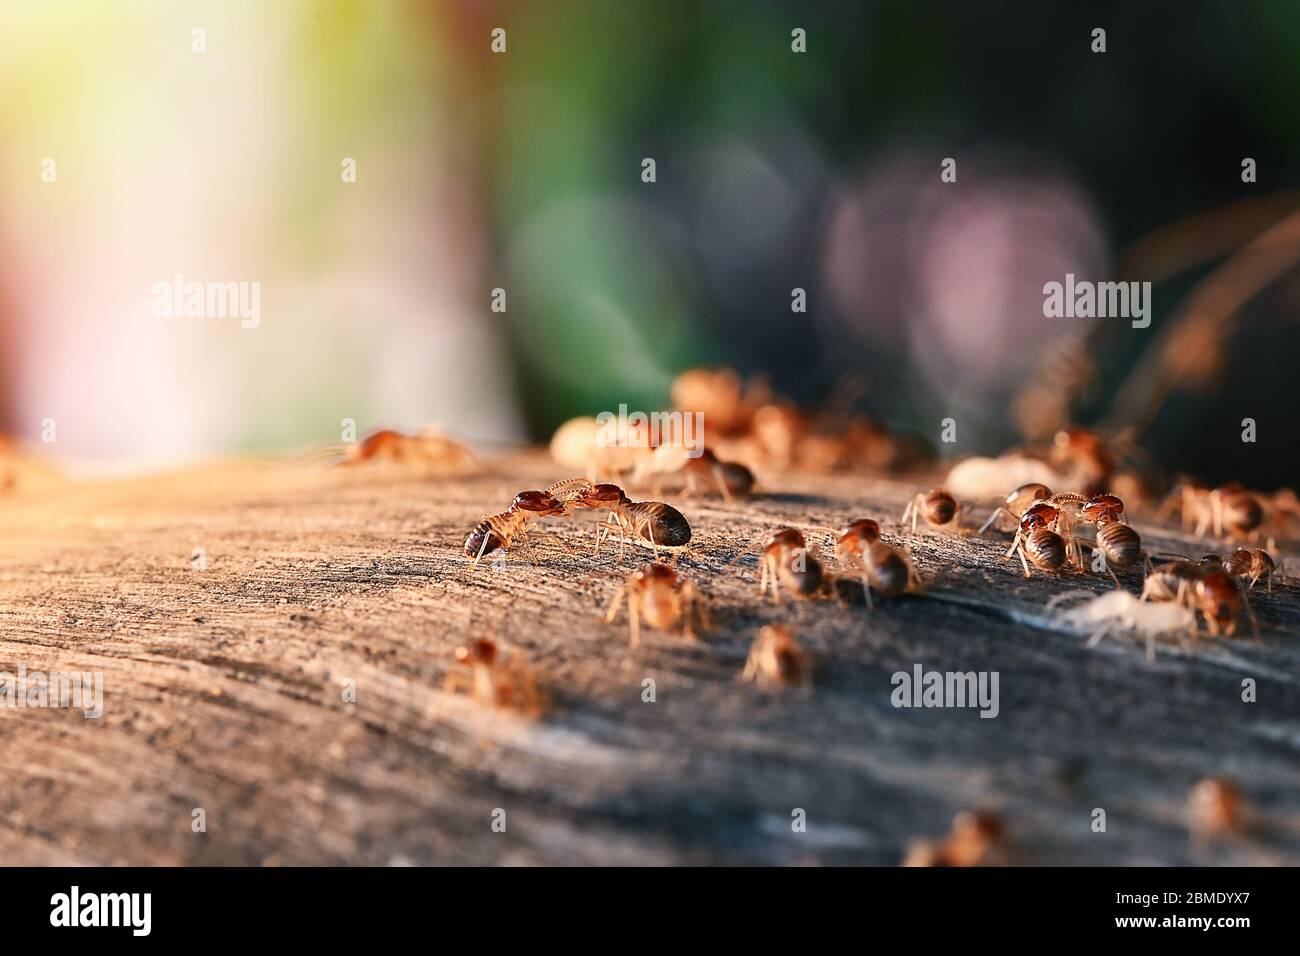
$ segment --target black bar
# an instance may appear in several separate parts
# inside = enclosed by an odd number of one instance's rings
[[[1277,934],[1294,925],[1295,873],[1284,869],[977,869],[955,870],[872,869],[352,869],[129,869],[0,869],[6,939],[152,939],[169,942],[242,943],[252,939],[333,946],[350,939],[374,944],[379,927],[383,936],[449,939],[478,929],[497,943],[515,933],[534,943],[549,939],[610,941],[609,933],[663,935],[667,919],[682,928],[701,919],[738,938],[814,922],[819,931],[843,930],[863,939],[892,928],[923,928],[926,942],[945,938],[1039,941],[1047,931],[1058,939],[1182,939],[1196,935],[1227,942],[1260,928]],[[74,885],[81,918],[118,913],[118,926],[51,925],[57,920],[69,923]],[[146,937],[143,896],[103,901],[101,894],[149,894]]]

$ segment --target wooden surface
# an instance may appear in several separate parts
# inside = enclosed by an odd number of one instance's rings
[[[679,565],[709,597],[716,626],[699,644],[650,631],[639,653],[628,652],[625,621],[607,626],[601,613],[635,560],[586,554],[592,526],[576,520],[559,528],[584,553],[539,550],[540,566],[517,560],[470,574],[460,544],[482,512],[502,510],[516,491],[565,477],[540,455],[493,463],[474,479],[443,479],[379,470],[240,465],[154,479],[29,490],[0,501],[0,669],[104,671],[106,713],[97,721],[66,710],[0,709],[0,858],[11,864],[431,864],[897,863],[911,838],[942,835],[959,809],[996,807],[1011,827],[1011,863],[1300,863],[1300,603],[1292,586],[1255,600],[1263,638],[1204,643],[1192,654],[1167,647],[1151,665],[1138,645],[1113,641],[1089,651],[1081,635],[1051,628],[1044,600],[1071,587],[1108,588],[1099,578],[1026,582],[1002,556],[1008,537],[906,536],[930,591],[866,610],[831,601],[774,607],[757,601],[756,553],[739,554],[759,534],[783,525],[838,525],[855,516],[895,520],[914,486],[846,477],[781,479],[775,493],[739,503],[673,498],[695,527],[694,553]],[[451,649],[477,633],[529,658],[552,702],[546,717],[534,724],[441,693]],[[928,670],[999,672],[1000,716],[982,720],[974,710],[904,710],[890,706],[891,674],[921,664]],[[766,693],[736,680],[760,624],[789,622],[816,660],[811,693]],[[1251,832],[1204,847],[1188,839],[1185,808],[1189,787],[1210,774],[1235,778],[1255,810]],[[1242,678],[1258,680],[1258,703],[1241,702]],[[1107,833],[1091,832],[1094,807],[1108,811]],[[193,809],[206,811],[207,833],[191,832]],[[807,832],[791,832],[793,809],[806,810]],[[506,833],[492,832],[493,809],[506,810]],[[1170,537],[1147,546],[1205,550]],[[645,677],[657,682],[656,702],[641,701]],[[207,570],[191,568],[192,549],[203,548]],[[346,680],[356,681],[356,703],[342,700]]]

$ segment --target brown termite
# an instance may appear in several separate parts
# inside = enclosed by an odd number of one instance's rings
[[[675,553],[689,544],[692,534],[689,522],[678,510],[662,502],[632,502],[618,485],[603,483],[590,485],[575,493],[565,502],[566,506],[596,510],[607,510],[608,518],[597,526],[596,553],[606,535],[617,532],[619,536],[621,559],[626,540],[649,544],[657,555],[661,548]]]
[[[1140,535],[1124,519],[1124,503],[1116,495],[1104,494],[1095,496],[1083,504],[1080,509],[1080,523],[1094,523],[1097,528],[1094,551],[1093,571],[1109,573],[1117,588],[1121,585],[1113,569],[1131,567],[1143,560],[1149,568],[1151,562],[1142,548]]]
[[[680,373],[672,383],[671,398],[676,409],[703,414],[710,427],[719,434],[733,434],[748,430],[757,408],[767,401],[768,390],[765,384],[756,381],[744,382],[735,370],[728,368],[711,369],[695,368]]]
[[[1126,520],[1124,500],[1113,494],[1097,494],[1088,499],[1079,506],[1079,516],[1081,523],[1095,523],[1099,517],[1108,517],[1122,521]]]
[[[1068,551],[1066,540],[1050,527],[1059,520],[1059,510],[1043,501],[1027,510],[1022,518],[1011,547],[1006,554],[1007,559],[1018,553],[1021,560],[1026,579],[1031,576],[1030,563],[1041,570],[1052,573],[1059,573],[1066,563]]]
[[[381,429],[369,435],[359,443],[346,447],[342,464],[347,465],[383,461],[406,464],[434,465],[448,467],[476,466],[477,461],[467,447],[430,428],[414,435],[407,435],[392,429]]]
[[[810,678],[810,669],[804,654],[788,628],[783,625],[767,625],[762,627],[748,654],[741,678],[765,688],[798,685],[807,688]]]
[[[695,626],[708,627],[707,616],[699,595],[691,582],[666,565],[652,563],[628,576],[611,603],[606,618],[608,622],[614,622],[625,598],[628,604],[630,645],[634,649],[640,644],[640,622],[643,617],[648,626],[660,630],[669,630],[681,622],[683,635],[691,640],[696,638]]]
[[[950,833],[941,841],[924,840],[913,843],[902,864],[908,867],[975,867],[987,862],[994,848],[1005,839],[1005,824],[999,816],[987,811],[963,811],[954,820]]]
[[[1259,497],[1238,484],[1229,484],[1216,489],[1209,494],[1209,514],[1202,514],[1196,533],[1200,535],[1204,534],[1212,520],[1215,536],[1236,539],[1254,538],[1264,521],[1264,509]]]
[[[1272,582],[1276,569],[1276,564],[1266,550],[1259,549],[1237,549],[1222,563],[1227,573],[1247,583],[1247,587],[1252,590],[1260,580],[1267,580],[1266,590],[1272,592]]]
[[[1114,572],[1115,568],[1130,568],[1142,560],[1149,565],[1149,559],[1143,549],[1139,533],[1130,525],[1112,516],[1104,515],[1098,519],[1094,550],[1093,571],[1109,573],[1117,588],[1121,586]]]
[[[908,504],[900,520],[900,524],[906,524],[910,515],[912,532],[916,533],[918,517],[923,518],[930,527],[949,528],[955,531],[960,531],[960,517],[964,507],[944,488],[935,488],[928,492],[918,493]]]
[[[1205,520],[1207,526],[1213,519],[1213,512],[1210,503],[1210,489],[1190,479],[1185,479],[1179,481],[1165,498],[1155,516],[1156,522],[1163,522],[1176,511],[1179,513],[1183,530],[1190,530]]]
[[[1196,608],[1200,613],[1212,635],[1232,636],[1235,632],[1240,609],[1245,607],[1253,629],[1257,634],[1258,627],[1246,596],[1245,588],[1225,571],[1210,569],[1203,569],[1200,576],[1191,589]]]
[[[804,536],[799,530],[787,529],[778,530],[767,539],[760,560],[761,571],[759,593],[765,595],[770,585],[773,603],[780,603],[780,589],[783,587],[796,597],[811,598],[821,593],[828,576],[818,558],[810,552]]]
[[[806,415],[798,409],[782,402],[764,405],[755,411],[752,420],[752,433],[763,450],[765,462],[782,469],[795,466],[802,437],[809,431],[809,424]]]
[[[1239,610],[1245,604],[1254,626],[1254,615],[1250,611],[1244,588],[1223,569],[1221,561],[1202,564],[1184,560],[1179,560],[1157,566],[1148,574],[1144,584],[1141,600],[1174,601],[1190,609],[1204,620],[1211,635],[1232,636],[1235,632]]]
[[[508,548],[527,539],[529,534],[528,526],[530,521],[544,517],[564,515],[566,511],[563,502],[547,491],[525,491],[518,494],[507,511],[494,515],[484,515],[467,536],[464,547],[465,554],[472,558],[475,568],[483,556],[501,548]],[[556,537],[550,534],[534,536]]]
[[[1032,482],[1020,486],[1008,494],[1003,504],[995,509],[978,531],[981,535],[1000,518],[1006,516],[1018,523],[1025,511],[1035,503],[1049,499],[1053,494],[1046,484]]]
[[[893,547],[882,541],[876,541],[867,546],[860,560],[866,576],[865,599],[868,608],[873,607],[872,594],[873,589],[881,597],[895,597],[919,588],[923,583],[910,558],[905,552]]]
[[[1238,483],[1231,483],[1212,489],[1189,480],[1183,480],[1169,493],[1157,514],[1157,520],[1162,520],[1176,510],[1180,512],[1183,527],[1199,537],[1213,529],[1214,536],[1235,539],[1256,538],[1266,518],[1264,504],[1258,496]]]
[[[1245,821],[1244,802],[1240,791],[1232,781],[1217,776],[1199,781],[1191,790],[1188,803],[1190,828],[1197,837],[1213,837],[1229,835],[1242,829]]]
[[[1115,469],[1115,456],[1105,439],[1096,433],[1082,428],[1073,427],[1060,430],[1055,436],[1049,459],[1051,465],[1076,487],[1082,487],[1091,495],[1107,485]]]
[[[870,607],[870,588],[866,564],[867,553],[870,547],[880,540],[881,531],[879,523],[872,519],[856,519],[836,535],[836,553],[841,566],[846,569],[857,573],[860,577],[867,600]]]
[[[725,500],[749,494],[753,490],[755,479],[752,471],[743,464],[722,461],[709,449],[696,450],[693,455],[691,449],[674,445],[665,445],[655,449],[653,454],[641,461],[631,481],[638,486],[651,483],[652,491],[658,494],[663,477],[680,474],[684,477],[686,494],[693,494],[702,490],[717,490]]]
[[[1287,535],[1293,522],[1300,518],[1300,500],[1292,488],[1282,488],[1267,497],[1266,508],[1269,514],[1270,536],[1270,548],[1274,547],[1274,538]]]
[[[1079,569],[1083,568],[1082,553],[1073,535],[1073,527],[1077,524],[1086,522],[1082,514],[1082,508],[1090,500],[1088,496],[1075,493],[1055,493],[1046,502],[1057,510],[1057,514],[1051,528],[1062,537],[1066,544],[1066,553],[1067,561]]]
[[[921,579],[908,555],[882,541],[879,523],[871,519],[857,519],[849,524],[836,538],[837,556],[843,566],[859,575],[868,609],[873,607],[872,590],[884,597],[894,597],[918,588],[924,583]]]
[[[447,672],[444,682],[444,692],[449,694],[466,693],[479,703],[489,706],[513,710],[527,717],[535,717],[541,714],[542,703],[531,668],[518,657],[502,655],[492,640],[477,639],[456,649],[454,656],[461,669]]]

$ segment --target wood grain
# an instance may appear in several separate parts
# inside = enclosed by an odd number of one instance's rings
[[[98,720],[60,709],[0,708],[0,857],[10,864],[439,864],[898,863],[912,837],[941,835],[961,808],[996,807],[1011,826],[1010,861],[1029,864],[1300,863],[1300,601],[1290,585],[1255,599],[1263,636],[1164,648],[1153,665],[1133,642],[1085,649],[1082,636],[1055,628],[1043,602],[1070,587],[1109,588],[1099,577],[1025,580],[1002,556],[1008,537],[904,536],[930,588],[867,611],[832,600],[779,607],[758,603],[754,539],[775,527],[838,525],[855,516],[895,521],[916,484],[849,477],[765,477],[773,493],[742,502],[673,498],[695,528],[694,548],[678,565],[709,597],[716,627],[698,644],[651,631],[631,654],[624,621],[606,625],[601,614],[634,560],[590,555],[591,521],[558,525],[579,554],[539,546],[535,557],[469,572],[460,544],[481,513],[503,509],[516,491],[565,477],[536,453],[496,462],[474,477],[442,478],[389,470],[234,463],[161,478],[24,489],[0,502],[0,669],[103,671],[105,714]],[[551,701],[547,716],[534,724],[441,693],[452,649],[476,633],[530,659]],[[974,710],[894,709],[889,677],[918,663],[931,670],[999,672],[1000,716],[982,720]],[[736,680],[759,625],[789,622],[816,661],[810,693],[766,693]],[[1236,779],[1255,810],[1250,833],[1204,846],[1189,839],[1185,810],[1189,787],[1210,774]],[[1170,532],[1148,548],[1206,550]],[[1241,680],[1258,681],[1258,703],[1241,702]],[[1091,832],[1094,807],[1108,811],[1107,833]],[[207,812],[207,833],[191,832],[193,809]],[[793,809],[806,810],[807,832],[792,832]],[[492,832],[493,809],[506,810],[506,833]],[[656,702],[641,701],[643,679],[656,680]],[[192,549],[203,548],[206,570],[191,567]],[[355,704],[342,699],[347,680],[358,688]]]

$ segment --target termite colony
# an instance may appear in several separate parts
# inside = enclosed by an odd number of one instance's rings
[[[589,416],[572,419],[556,430],[549,448],[556,463],[582,471],[590,480],[625,481],[628,487],[657,493],[670,486],[687,494],[717,494],[726,499],[747,495],[756,487],[755,470],[791,470],[816,473],[853,470],[900,471],[924,461],[924,451],[917,441],[894,434],[866,415],[828,410],[811,412],[774,393],[761,380],[745,382],[735,370],[697,368],[678,374],[671,389],[673,410],[631,416],[611,438],[610,424]],[[665,440],[657,423],[669,422],[695,437],[690,443]],[[681,426],[694,420],[708,428],[708,441]]]
[[[838,586],[846,579],[860,582],[866,607],[873,607],[872,595],[889,598],[921,590],[923,582],[908,553],[882,541],[880,524],[872,519],[856,519],[840,530],[816,529],[830,532],[839,574],[832,571],[815,546],[810,546],[804,532],[794,528],[782,528],[761,538],[745,551],[759,550],[759,598],[770,595],[771,603],[781,604],[784,595],[797,600],[817,600],[843,594]]]
[[[1185,479],[1157,506],[1150,479],[1119,470],[1123,455],[1094,433],[1079,429],[1060,430],[1047,453],[1024,449],[996,459],[967,459],[948,472],[947,485],[973,497],[990,497],[999,480],[1019,482],[978,530],[980,535],[997,526],[1014,534],[1006,558],[1018,558],[1025,577],[1037,573],[1058,577],[1090,571],[1109,576],[1117,591],[1058,612],[1066,625],[1092,630],[1088,645],[1094,645],[1112,631],[1132,631],[1146,637],[1148,658],[1153,656],[1156,637],[1232,636],[1238,632],[1239,617],[1246,616],[1254,633],[1258,630],[1248,593],[1258,586],[1270,591],[1278,568],[1270,550],[1300,512],[1294,493],[1286,490],[1269,495],[1232,484],[1211,488]],[[1124,496],[1105,489],[1123,486],[1158,522],[1178,513],[1185,531],[1201,538],[1210,535],[1227,545],[1242,545],[1231,552],[1195,560],[1180,554],[1147,554],[1138,531],[1129,523]],[[1117,572],[1142,571],[1142,584],[1136,595],[1123,590]],[[910,507],[913,522],[925,503],[919,494]],[[1054,609],[1075,596],[1066,593],[1048,603]],[[1066,480],[1079,491],[1053,493]]]
[[[833,401],[821,410],[802,409],[785,397],[774,394],[762,380],[743,381],[736,371],[726,368],[711,369],[699,368],[680,373],[672,387],[671,396],[676,411],[701,414],[711,433],[714,449],[721,458],[742,462],[753,468],[825,473],[846,470],[900,471],[922,462],[926,455],[920,443],[892,432],[867,415],[835,409]]]
[[[1156,518],[1179,513],[1186,528],[1242,547],[1195,561],[1182,555],[1149,554],[1129,518],[1130,500],[1156,511],[1155,482],[1116,445],[1085,429],[1065,428],[1042,447],[1019,449],[997,459],[968,459],[951,468],[943,485],[913,492],[893,532],[979,541],[992,531],[1011,534],[1003,559],[1016,562],[1025,578],[1104,574],[1116,591],[1076,603],[1074,591],[1048,601],[1058,620],[1089,633],[1090,647],[1116,631],[1145,634],[1150,657],[1157,637],[1234,636],[1244,615],[1258,632],[1248,593],[1272,590],[1278,565],[1262,544],[1266,536],[1283,532],[1300,512],[1294,493],[1263,495],[1232,484],[1209,489],[1184,480],[1165,500]],[[640,647],[644,628],[693,640],[709,628],[708,597],[677,561],[692,541],[692,527],[680,510],[658,499],[666,487],[682,497],[711,496],[727,501],[756,492],[755,470],[827,472],[843,469],[901,469],[923,460],[912,444],[859,415],[821,416],[809,413],[728,369],[693,369],[678,376],[672,387],[673,410],[662,415],[701,416],[710,424],[709,441],[664,441],[652,417],[620,414],[619,431],[609,434],[610,417],[572,419],[555,432],[550,451],[554,459],[584,474],[517,495],[503,512],[483,515],[465,538],[463,552],[475,569],[489,555],[495,565],[511,550],[538,564],[536,545],[549,541],[573,556],[578,542],[557,532],[582,513],[594,513],[592,555],[617,542],[617,559],[625,560],[629,545],[649,548],[652,561],[624,572],[605,606],[604,618],[612,625],[625,613],[630,647]],[[858,517],[839,528],[778,527],[752,542],[735,557],[756,553],[757,598],[775,605],[848,598],[872,610],[881,601],[927,588],[906,545],[885,540],[878,520]],[[761,627],[739,676],[765,688],[808,685],[811,666],[789,622]],[[377,433],[355,448],[349,460],[418,458],[397,433]],[[940,860],[959,861],[980,856],[953,846],[979,843],[967,834],[945,849],[931,848]],[[978,529],[965,527],[972,500],[1000,500]],[[1120,576],[1142,574],[1138,591],[1125,591]],[[829,532],[825,556],[809,538]],[[650,500],[635,500],[624,488],[643,489]]]
[[[544,519],[570,518],[582,511],[605,512],[595,527],[594,554],[612,536],[618,536],[620,561],[629,541],[675,557],[691,542],[690,523],[678,510],[663,502],[633,502],[618,485],[574,478],[555,483],[542,490],[520,491],[505,511],[481,517],[466,537],[462,550],[474,568],[487,556],[507,549],[524,549],[536,563],[530,547],[544,538],[556,540],[571,555],[575,549],[553,532],[538,530]],[[705,597],[683,571],[656,560],[626,575],[609,603],[605,620],[614,622],[626,606],[630,646],[639,647],[643,626],[693,639],[710,624]],[[842,574],[861,582],[866,604],[873,607],[873,596],[890,598],[921,589],[922,582],[908,553],[882,541],[879,523],[871,519],[857,519],[832,535],[836,565]],[[779,604],[786,598],[808,600],[832,597],[838,577],[796,528],[782,528],[759,540],[759,595]],[[769,689],[809,685],[811,667],[793,632],[786,625],[769,625],[759,630],[741,674],[741,679]],[[486,663],[470,658],[481,681],[492,672]],[[475,698],[486,701],[485,694],[475,691]]]
[[[607,620],[613,622],[624,602],[628,604],[630,644],[639,646],[641,621],[654,629],[669,630],[679,626],[686,637],[694,638],[697,627],[708,627],[707,613],[693,584],[681,573],[657,560],[661,552],[675,559],[691,541],[691,525],[680,511],[661,501],[632,501],[618,485],[593,482],[583,477],[559,481],[544,489],[520,491],[504,512],[482,516],[467,535],[462,549],[475,569],[486,555],[512,550],[523,551],[537,564],[531,545],[542,540],[554,541],[568,554],[574,551],[556,532],[537,530],[541,521],[550,518],[570,518],[582,510],[606,513],[596,525],[594,552],[598,554],[603,543],[612,536],[618,536],[620,561],[629,542],[650,547],[657,561],[627,576],[608,609]],[[535,693],[515,694],[503,702],[481,690],[482,683],[498,673],[490,658],[481,661],[474,644],[457,652],[460,661],[470,666],[474,699],[535,715],[539,699]],[[513,671],[507,674],[509,688],[520,684],[527,666],[516,660]]]
[[[632,488],[643,489],[657,496],[668,486],[685,496],[717,494],[727,500],[751,494],[757,482],[752,470],[743,464],[723,460],[711,449],[702,444],[702,438],[678,436],[664,443],[653,433],[648,419],[629,422],[623,429],[610,431],[596,418],[581,417],[569,420],[556,431],[550,445],[551,456],[559,465],[583,471],[589,481],[620,481]]]
[[[1197,636],[1202,625],[1210,636],[1232,636],[1236,631],[1239,612],[1244,611],[1255,625],[1246,592],[1263,580],[1270,587],[1275,567],[1272,558],[1261,549],[1239,550],[1226,558],[1210,555],[1198,562],[1179,556],[1157,562],[1143,549],[1141,535],[1127,522],[1125,504],[1117,495],[1054,494],[1042,483],[1031,483],[1013,490],[980,529],[982,533],[1005,518],[1017,521],[1008,557],[1019,557],[1025,577],[1031,577],[1031,568],[1054,576],[1091,571],[1109,575],[1117,593],[1094,598],[1061,613],[1061,621],[1072,626],[1093,628],[1090,647],[1114,630],[1134,631],[1147,637],[1148,658],[1154,655],[1154,639],[1162,634]],[[1124,590],[1115,571],[1140,568],[1143,574],[1141,592],[1136,596]],[[1077,529],[1092,526],[1096,531],[1089,537],[1078,536]],[[1052,608],[1074,595],[1064,595],[1048,603]],[[1084,548],[1092,551],[1091,563],[1084,560]]]

